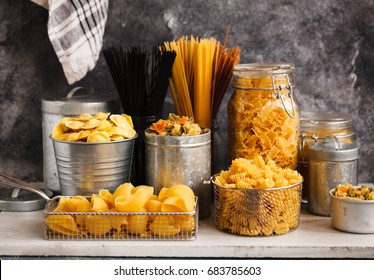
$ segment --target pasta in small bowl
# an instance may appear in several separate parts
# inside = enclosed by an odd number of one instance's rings
[[[212,181],[214,189],[215,224],[218,229],[229,233],[248,236],[268,236],[285,234],[298,228],[300,213],[302,184],[303,178],[298,172],[288,168],[283,169],[277,166],[274,161],[270,160],[266,163],[260,154],[250,160],[242,158],[234,159],[229,169],[221,172],[212,177]]]

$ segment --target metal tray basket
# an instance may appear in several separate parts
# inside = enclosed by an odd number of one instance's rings
[[[56,196],[48,202],[44,210],[44,225],[45,239],[50,240],[195,240],[198,230],[198,209],[197,196],[195,199],[195,211],[189,212],[53,212],[57,205],[61,196]],[[90,199],[90,197],[85,198]]]
[[[214,196],[215,220],[216,227],[221,230],[233,234],[249,236],[268,236],[285,234],[298,228],[299,223],[301,200],[302,183],[292,185],[284,187],[267,189],[249,189],[231,188],[214,183],[214,178],[213,176]]]

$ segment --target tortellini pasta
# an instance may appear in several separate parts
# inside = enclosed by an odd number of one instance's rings
[[[73,142],[107,142],[121,140],[131,138],[136,135],[131,117],[125,114],[114,114],[99,112],[93,116],[87,112],[77,117],[66,117],[62,118],[52,131],[52,138],[59,140]]]

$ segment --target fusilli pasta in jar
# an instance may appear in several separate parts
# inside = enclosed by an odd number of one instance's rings
[[[230,100],[228,107],[228,138],[230,159],[241,158],[252,158],[257,155],[261,155],[265,161],[272,160],[279,166],[283,168],[290,168],[295,169],[297,165],[297,158],[299,135],[299,127],[300,119],[299,108],[293,96],[294,80],[293,74],[294,66],[290,64],[240,64],[234,67],[233,80],[233,84],[234,92]]]

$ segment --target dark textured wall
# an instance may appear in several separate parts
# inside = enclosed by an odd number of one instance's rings
[[[242,51],[241,63],[286,61],[296,63],[296,93],[302,110],[338,111],[352,115],[358,138],[360,151],[359,172],[359,181],[374,182],[374,143],[373,139],[374,105],[373,93],[374,81],[374,0],[321,1],[301,0],[296,1],[272,0],[253,1],[241,0],[199,0],[179,1],[175,0],[137,1],[110,0],[109,15],[104,40],[104,47],[115,44],[124,46],[154,44],[192,34],[201,37],[213,36],[223,41],[227,25],[231,24],[229,46],[239,45]],[[95,68],[81,81],[72,86],[68,85],[47,35],[48,11],[27,0],[22,1],[0,0],[0,7],[0,168],[13,176],[30,181],[40,181],[43,177],[42,157],[41,98],[45,96],[63,96],[74,86],[83,86],[98,94],[107,94],[115,90],[102,55]],[[222,126],[226,123],[225,103],[229,97],[230,89],[220,111]],[[174,110],[169,97],[164,112]]]

